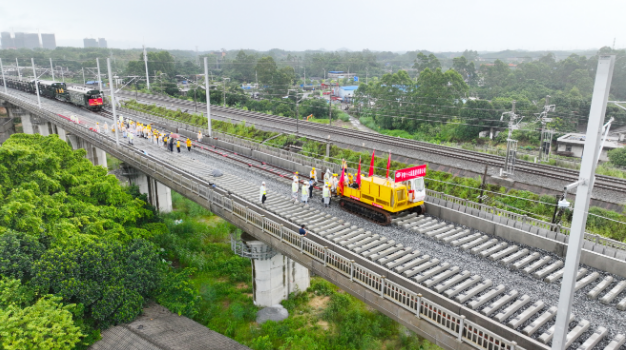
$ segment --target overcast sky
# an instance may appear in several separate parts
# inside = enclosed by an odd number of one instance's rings
[[[494,51],[509,49],[539,50],[586,49],[611,45],[617,36],[617,48],[626,47],[626,0],[534,0],[518,1],[496,0],[454,0],[432,1],[398,0],[264,0],[228,0],[224,1],[158,0],[57,1],[43,0],[0,1],[0,31],[55,32],[58,46],[81,46],[84,37],[105,37],[110,47],[121,48],[139,47],[144,43],[150,47],[169,49],[209,50],[222,48],[267,50],[273,48],[292,50],[317,49],[335,50],[339,49],[401,51],[422,49],[434,51],[460,51],[466,49]]]

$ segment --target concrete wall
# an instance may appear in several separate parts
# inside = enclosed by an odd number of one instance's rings
[[[509,222],[507,218],[469,208],[461,207],[457,204],[446,203],[449,207],[438,205],[439,199],[429,199],[426,206],[428,214],[466,226],[504,239],[513,242],[548,251],[562,258],[566,257],[568,236],[558,233],[531,226],[517,221]],[[600,246],[586,240],[582,251],[580,263],[626,278],[626,252],[613,250],[614,257],[605,255],[610,248]],[[460,211],[459,209],[470,211],[468,213]]]

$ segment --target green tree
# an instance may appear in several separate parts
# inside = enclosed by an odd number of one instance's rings
[[[236,58],[232,62],[234,72],[233,77],[244,82],[250,82],[254,81],[255,77],[255,71],[257,63],[256,56],[252,54],[248,55],[242,49],[237,54]]]
[[[46,296],[37,301],[34,305],[23,308],[15,304],[11,304],[0,310],[0,340],[3,349],[8,350],[39,349],[63,350],[72,348],[79,342],[83,335],[79,327],[75,325],[72,316],[73,305],[62,305],[60,297]]]
[[[0,235],[0,275],[9,276],[14,278],[27,280],[32,277],[32,264],[42,256],[45,250],[45,246],[35,237],[24,233],[8,230]]]
[[[256,70],[258,77],[260,83],[264,85],[272,85],[274,77],[277,71],[277,66],[274,60],[271,56],[266,56],[259,59],[256,66]]]
[[[417,54],[417,57],[414,62],[413,68],[417,69],[419,73],[420,73],[427,69],[434,70],[441,68],[441,64],[439,60],[435,55],[431,53],[427,56],[421,52]]]
[[[617,166],[621,166],[622,167],[626,166],[626,148],[618,148],[612,150],[608,152],[608,156],[610,160],[610,162]]]

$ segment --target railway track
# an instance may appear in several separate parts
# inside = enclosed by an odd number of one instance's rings
[[[267,205],[268,209],[281,216],[297,217],[297,223],[306,223],[313,232],[352,249],[386,267],[429,288],[511,327],[520,329],[523,333],[549,345],[554,330],[544,326],[551,323],[556,313],[556,308],[541,300],[531,300],[530,296],[510,286],[495,283],[490,279],[474,273],[452,261],[447,261],[396,243],[381,235],[375,235],[371,232],[320,213],[312,208],[304,208],[284,200],[277,201],[273,198]],[[434,217],[425,217],[413,214],[393,219],[393,225],[409,234],[415,234],[427,237],[443,245],[450,245],[516,272],[521,273],[541,283],[551,284],[558,283],[563,273],[563,261],[539,250],[512,245],[502,240],[449,223]],[[620,310],[626,309],[626,300],[621,293],[626,287],[626,282],[609,275],[581,268],[579,272],[577,289],[583,289],[587,297]],[[223,157],[233,163],[253,168],[264,174],[290,181],[291,173],[286,170],[231,151],[194,142],[194,146],[216,157]],[[580,344],[590,339],[602,339],[606,343],[615,340],[615,344],[620,344],[622,337],[616,333],[609,339],[606,327],[598,326],[590,328],[592,323],[580,317],[572,329],[572,337],[580,338]],[[247,184],[223,182],[219,185],[254,201],[259,191],[254,184]],[[165,152],[172,161],[181,162],[180,157]],[[584,348],[589,349],[593,347],[591,340]],[[187,163],[187,167],[198,167],[192,163]],[[380,243],[369,246],[371,241]],[[108,119],[111,113],[104,112]],[[373,241],[372,236],[379,236]]]
[[[301,133],[306,135],[307,129],[334,136],[372,143],[376,143],[405,149],[416,152],[423,152],[496,167],[502,166],[504,162],[504,157],[483,153],[422,142],[413,140],[403,139],[381,134],[373,134],[357,130],[350,130],[304,121],[298,121],[303,125],[299,128]],[[518,160],[516,166],[517,171],[562,181],[571,182],[577,181],[579,171],[523,161]],[[216,106],[211,106],[213,112],[223,118],[228,118],[228,115],[237,116],[267,123],[271,126],[280,125],[295,130],[297,122],[292,119],[260,113]],[[622,192],[626,192],[626,179],[622,179],[603,175],[596,175],[595,187]],[[163,97],[146,94],[140,94],[136,96],[124,92],[123,96],[130,97],[138,97],[155,102],[167,102],[168,104],[188,109],[194,107],[194,102],[167,97]],[[202,108],[206,104],[200,104]]]
[[[277,195],[271,196],[265,208],[296,223],[305,223],[318,236],[354,252],[359,255],[449,299],[481,312],[485,316],[493,319],[546,344],[551,341],[553,330],[549,328],[557,311],[547,303],[509,287],[522,288],[524,286],[509,286],[499,285],[485,276],[463,269],[461,263],[455,259],[448,262],[429,256],[437,251],[420,252],[396,243],[385,237],[348,224],[337,218],[309,207],[291,204]],[[471,251],[482,259],[523,270],[537,279],[547,279],[545,283],[554,283],[562,276],[561,263],[546,256],[542,258],[529,250],[507,245],[484,236],[433,218],[406,216],[393,223],[412,234]],[[578,316],[569,331],[568,340],[582,349],[596,348],[600,345],[609,349],[618,349],[624,342],[624,335],[606,331],[608,327],[615,329],[615,325],[607,324],[603,327]],[[626,282],[609,280],[610,276],[603,276],[595,272],[588,274],[586,269],[581,269],[579,279],[580,287],[621,310],[626,309],[626,299],[619,295],[626,287]],[[137,144],[171,164],[188,169],[205,177],[210,176],[211,166],[184,156],[172,154],[154,143],[139,139]],[[285,178],[283,170],[229,151],[208,148],[203,144],[195,144],[216,160],[223,159],[259,169],[266,165],[276,177]],[[258,200],[258,187],[247,179],[228,175],[215,181],[221,187],[251,201]],[[81,124],[93,128],[96,121],[81,117]],[[111,115],[105,112],[99,115],[111,120]]]
[[[472,266],[463,266],[458,262],[440,257],[422,246],[418,249],[400,244],[385,236],[358,226],[358,222],[348,223],[313,207],[296,204],[279,194],[273,193],[266,204],[266,209],[297,224],[306,224],[311,232],[348,249],[383,267],[441,295],[476,311],[545,344],[550,344],[554,333],[553,324],[557,309],[547,301],[538,299],[513,285],[499,284],[488,276],[474,272]],[[460,250],[471,253],[475,257],[526,275],[530,279],[550,285],[558,283],[563,273],[563,261],[540,251],[517,246],[439,219],[411,214],[395,219],[393,223],[397,228],[409,234],[418,235],[441,244],[456,247]],[[236,178],[230,174],[217,178],[211,178],[211,167],[180,155],[164,151],[163,147],[146,140],[139,140],[135,147],[142,147],[176,165],[208,178],[218,186],[250,201],[258,201],[258,186],[247,179]],[[612,276],[580,268],[577,289],[581,289],[589,299],[598,299],[593,303],[602,303],[619,310],[626,309],[626,300],[621,293],[626,287],[626,282]],[[569,331],[571,343],[586,349],[598,348],[617,349],[623,342],[624,336],[581,316],[574,318]],[[279,167],[275,167],[231,151],[194,142],[195,149],[218,161],[222,158],[229,163],[254,169],[266,176],[283,179],[285,184],[290,181],[291,173]],[[112,118],[108,112],[99,114]]]

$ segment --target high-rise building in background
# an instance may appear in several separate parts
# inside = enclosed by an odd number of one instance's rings
[[[41,47],[39,35],[38,33],[25,33],[25,41],[24,39],[25,44],[24,47],[28,49],[32,49],[39,48]]]
[[[56,47],[56,43],[55,34],[41,34],[42,47],[45,49],[54,50]]]
[[[16,32],[14,35],[14,45],[16,49],[26,48],[25,47],[25,33],[21,32]]]
[[[13,39],[10,32],[3,32],[0,34],[2,49],[8,49],[15,48],[14,40]]]
[[[103,38],[99,38],[98,41],[99,47],[102,48],[107,48],[107,41]]]
[[[96,39],[92,39],[86,38],[84,40],[84,48],[87,48],[98,47],[98,43]]]

